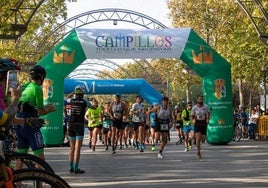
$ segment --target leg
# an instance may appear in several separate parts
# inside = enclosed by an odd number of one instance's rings
[[[195,135],[196,140],[197,154],[198,158],[201,158],[201,151],[200,153],[201,147],[201,133],[200,132],[196,132]]]
[[[168,136],[168,132],[161,132],[160,134],[162,137],[162,142],[160,144],[160,149],[158,154],[158,158],[163,158],[163,154],[162,153],[166,144],[167,144]]]

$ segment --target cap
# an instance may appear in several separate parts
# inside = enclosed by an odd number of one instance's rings
[[[169,100],[167,96],[163,96],[162,98],[162,102],[164,99],[164,101],[168,101]]]

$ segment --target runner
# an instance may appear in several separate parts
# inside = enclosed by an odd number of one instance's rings
[[[127,111],[127,108],[125,103],[121,101],[121,96],[118,92],[114,97],[114,101],[111,103],[110,108],[111,113],[112,111],[113,118],[112,131],[111,138],[112,150],[112,154],[115,154],[119,136],[119,130],[122,125],[123,117],[123,115],[125,115]]]
[[[113,117],[111,111],[109,111],[110,107],[110,103],[108,102],[107,101],[104,105],[104,108],[102,112],[102,127],[103,125],[102,131],[102,135],[103,135],[102,139],[104,143],[105,147],[106,152],[108,149],[109,144],[108,139],[110,135],[109,134],[111,131]]]
[[[192,116],[194,127],[196,143],[197,151],[197,155],[198,159],[201,159],[201,140],[203,144],[204,143],[206,138],[207,127],[210,117],[210,110],[208,106],[209,105],[204,104],[203,101],[203,97],[202,95],[198,95],[197,100],[197,102],[195,106],[193,106],[192,111]]]
[[[155,144],[156,146],[156,137],[157,139],[155,128],[156,130],[156,112],[152,111],[149,111],[151,110],[158,107],[160,105],[156,102],[154,103],[153,104],[152,108],[146,112],[146,124],[150,126],[150,130],[151,146],[151,151],[155,151],[156,149]]]
[[[87,110],[85,114],[85,118],[88,122],[88,127],[89,133],[88,131],[89,142],[89,146],[90,148],[92,143],[92,151],[94,151],[95,152],[98,135],[101,124],[102,115],[102,111],[101,107],[98,106],[98,101],[94,98],[92,99],[91,100],[91,105],[93,105],[89,108]]]
[[[185,152],[189,151],[189,150],[192,146],[192,142],[194,139],[194,129],[193,122],[191,118],[191,116],[192,102],[188,102],[187,105],[187,106],[182,112],[183,126],[184,140],[185,148]]]
[[[141,152],[144,152],[145,146],[145,122],[144,124],[145,118],[145,108],[143,102],[142,104],[142,99],[140,95],[137,95],[136,98],[136,102],[133,104],[131,109],[130,110],[130,114],[132,117],[132,121],[134,125],[134,143],[132,144],[136,145],[134,147]]]
[[[169,101],[168,97],[164,96],[162,99],[162,103],[161,106],[155,105],[154,108],[149,111],[148,110],[147,116],[149,119],[149,115],[154,112],[156,113],[156,132],[159,132],[161,137],[162,137],[162,140],[160,144],[160,148],[159,152],[157,156],[159,158],[164,158],[163,153],[164,148],[167,143],[169,131],[169,126],[171,122],[172,118],[172,114],[168,106],[168,101]]]
[[[179,139],[176,143],[176,145],[183,143],[183,138],[184,140],[183,136],[184,137],[182,128],[183,128],[182,112],[181,109],[179,109],[178,105],[176,105],[174,111],[173,115],[174,127],[176,128],[178,137]]]

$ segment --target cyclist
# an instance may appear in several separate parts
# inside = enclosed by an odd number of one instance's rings
[[[20,70],[20,67],[18,66],[18,62],[12,59],[7,59],[1,58],[0,61],[0,109],[4,110],[6,107],[6,103],[8,103],[8,99],[6,95],[5,97],[5,90],[7,78],[7,72],[10,70]]]
[[[30,81],[22,86],[22,94],[19,100],[18,109],[16,116],[20,118],[37,118],[40,116],[56,111],[55,105],[51,104],[44,105],[43,100],[43,96],[42,85],[44,80],[46,76],[46,71],[43,67],[39,65],[34,65],[30,70]],[[23,124],[16,124],[14,127],[18,140],[18,153],[27,153],[30,146],[34,154],[35,155],[44,160],[45,159],[44,154],[44,149],[43,138],[39,127],[33,126],[20,126]],[[18,169],[22,168],[22,162],[18,160],[16,166],[17,170]]]

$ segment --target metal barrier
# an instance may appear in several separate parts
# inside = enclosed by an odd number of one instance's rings
[[[259,140],[265,140],[263,139],[267,140],[266,136],[267,138],[268,136],[268,115],[264,115],[260,116],[258,123],[257,134],[258,132]]]

